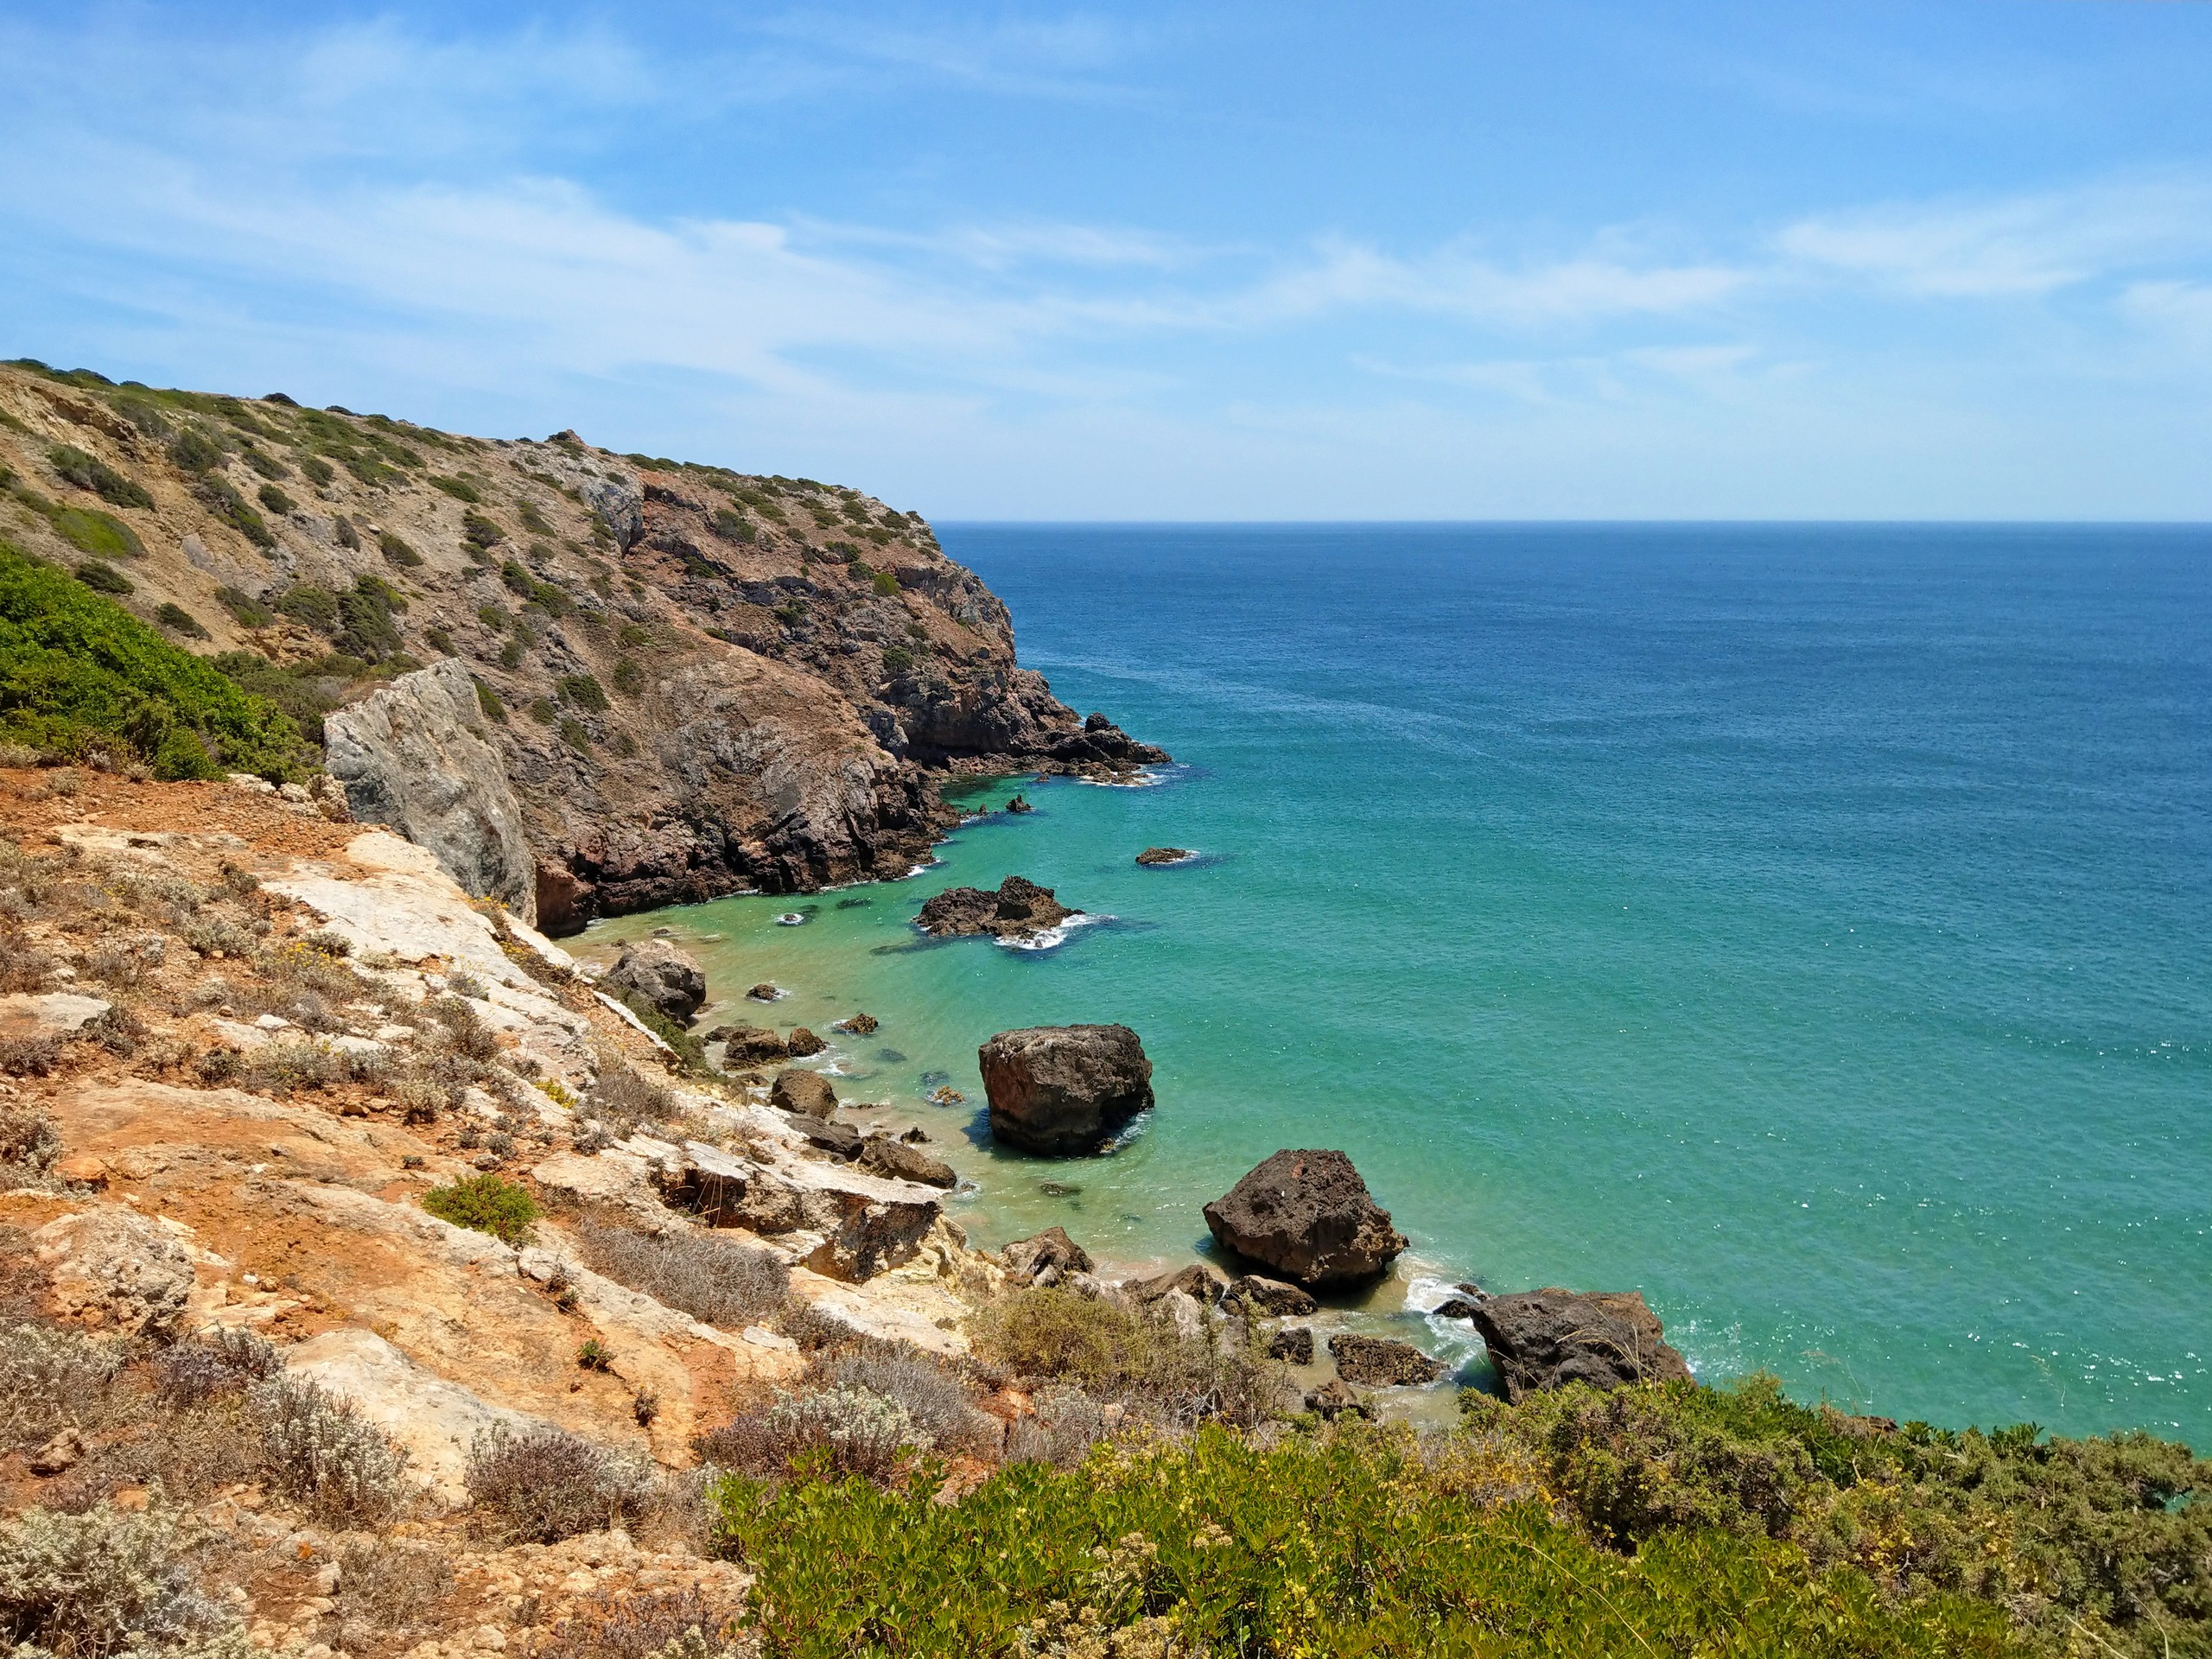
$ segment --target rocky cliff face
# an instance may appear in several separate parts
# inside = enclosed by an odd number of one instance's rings
[[[478,687],[482,729],[513,780],[541,923],[557,933],[601,914],[753,887],[779,892],[906,871],[949,821],[932,782],[947,771],[1116,771],[1166,758],[1096,715],[1083,720],[1016,661],[1009,613],[974,574],[944,556],[926,522],[846,487],[605,452],[566,432],[538,443],[460,437],[373,415],[108,384],[91,376],[0,365],[0,535],[89,579],[197,650],[250,652],[240,677],[273,677],[308,716],[423,664],[454,658]]]

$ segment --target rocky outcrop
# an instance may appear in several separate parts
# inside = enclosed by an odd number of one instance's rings
[[[194,1282],[194,1262],[185,1248],[158,1224],[118,1206],[104,1206],[89,1211],[57,1217],[33,1234],[35,1253],[48,1275],[51,1307],[57,1316],[105,1333],[165,1339],[176,1336]]]
[[[1338,1150],[1281,1150],[1240,1179],[1227,1195],[1204,1206],[1204,1217],[1216,1240],[1226,1249],[1269,1266],[1284,1277],[1311,1289],[1371,1281],[1384,1273],[1408,1241],[1392,1226],[1389,1213],[1377,1206],[1349,1158]]]
[[[1219,1273],[1203,1263],[1193,1263],[1179,1269],[1144,1279],[1128,1281],[1121,1286],[1125,1296],[1140,1304],[1152,1304],[1170,1294],[1179,1293],[1202,1306],[1218,1306],[1230,1291],[1228,1283]]]
[[[1441,1363],[1407,1343],[1340,1332],[1330,1338],[1328,1348],[1339,1376],[1351,1384],[1368,1388],[1424,1385],[1441,1378],[1447,1368]]]
[[[786,1042],[770,1028],[741,1025],[724,1025],[709,1031],[706,1040],[725,1044],[724,1065],[733,1068],[772,1064],[789,1058],[791,1051]]]
[[[1194,855],[1187,849],[1168,847],[1150,847],[1137,855],[1135,861],[1140,866],[1153,867],[1170,865],[1180,862]]]
[[[1579,1293],[1551,1287],[1529,1292],[1486,1297],[1475,1305],[1471,1317],[1510,1402],[1517,1402],[1535,1392],[1581,1382],[1608,1390],[1637,1382],[1688,1379],[1692,1373],[1680,1353],[1663,1340],[1663,1326],[1638,1293]]]
[[[1259,1274],[1245,1274],[1235,1280],[1227,1287],[1229,1299],[1243,1302],[1259,1313],[1270,1317],[1306,1317],[1318,1311],[1318,1304],[1312,1295],[1299,1287]]]
[[[993,1135],[1004,1144],[1050,1156],[1096,1153],[1135,1117],[1154,1106],[1150,1063],[1135,1031],[1117,1024],[1016,1029],[995,1035],[978,1050]]]
[[[995,893],[971,887],[950,888],[925,901],[915,924],[924,933],[938,938],[985,936],[1010,940],[1032,938],[1083,912],[1059,905],[1053,892],[1018,875],[1007,876]]]
[[[805,1265],[832,1278],[861,1283],[912,1259],[943,1214],[936,1189],[875,1175],[854,1166],[774,1153],[760,1157],[741,1156],[698,1141],[659,1152],[659,1181],[671,1203],[697,1215],[710,1225],[743,1228],[767,1236],[804,1235]]]
[[[785,1044],[786,1051],[791,1058],[809,1058],[823,1052],[827,1046],[823,1040],[810,1029],[799,1026],[790,1032]]]
[[[1287,1326],[1275,1331],[1269,1339],[1267,1351],[1268,1357],[1294,1365],[1302,1366],[1313,1364],[1315,1354],[1314,1333],[1311,1326]]]
[[[860,1166],[888,1178],[948,1190],[957,1185],[958,1177],[949,1165],[913,1146],[880,1134],[869,1135],[858,1152]]]
[[[469,894],[494,898],[528,922],[537,915],[536,863],[524,831],[523,813],[499,752],[484,734],[486,721],[471,675],[460,661],[451,658],[395,679],[389,686],[324,718],[327,768],[345,790],[346,804],[355,821],[388,825],[431,852],[448,874]]]
[[[679,1025],[689,1023],[705,1002],[708,987],[704,972],[696,961],[666,940],[652,938],[626,945],[613,967],[604,975],[601,983],[614,991],[636,997]]]

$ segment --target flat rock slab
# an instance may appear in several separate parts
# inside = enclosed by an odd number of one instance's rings
[[[1407,1343],[1341,1332],[1330,1338],[1328,1347],[1339,1376],[1355,1386],[1369,1388],[1424,1385],[1439,1380],[1448,1367]]]

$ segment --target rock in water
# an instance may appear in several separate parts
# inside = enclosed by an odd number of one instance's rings
[[[1265,1263],[1287,1279],[1309,1288],[1363,1282],[1379,1277],[1408,1243],[1392,1225],[1389,1213],[1376,1205],[1346,1154],[1332,1150],[1281,1150],[1246,1174],[1224,1198],[1205,1205],[1204,1216],[1217,1242],[1240,1255]]]
[[[1035,809],[1024,797],[1017,793],[1010,798],[1005,809],[1007,813],[1014,815],[1022,815],[1033,812]]]
[[[778,1073],[769,1096],[772,1106],[789,1113],[828,1119],[837,1108],[837,1101],[830,1081],[818,1072],[794,1067]]]
[[[1269,1340],[1267,1351],[1268,1357],[1300,1366],[1313,1364],[1314,1355],[1314,1334],[1311,1326],[1290,1326],[1277,1331]]]
[[[1295,1286],[1258,1274],[1244,1274],[1229,1286],[1229,1298],[1243,1301],[1268,1317],[1303,1317],[1315,1313],[1319,1306],[1307,1292]]]
[[[1691,1374],[1683,1357],[1663,1340],[1662,1324],[1637,1293],[1576,1293],[1559,1287],[1484,1298],[1471,1314],[1511,1402],[1517,1402],[1533,1393],[1584,1381],[1607,1390],[1640,1381],[1687,1380]]]
[[[887,1177],[945,1189],[957,1185],[957,1175],[948,1165],[915,1147],[879,1134],[869,1135],[860,1148],[860,1163],[863,1167]]]
[[[1070,1236],[1063,1228],[1055,1226],[1031,1237],[1006,1245],[1001,1258],[1012,1281],[1018,1285],[1033,1284],[1047,1287],[1067,1275],[1090,1273],[1093,1265],[1091,1258]]]
[[[879,1027],[879,1022],[874,1016],[862,1011],[833,1025],[833,1028],[852,1034],[867,1035],[874,1033]]]
[[[1135,862],[1141,866],[1160,866],[1177,863],[1192,855],[1188,849],[1166,847],[1152,847],[1145,849],[1136,856]]]
[[[536,865],[524,832],[523,815],[499,751],[481,734],[482,717],[474,681],[459,660],[450,658],[400,677],[386,688],[324,717],[327,770],[344,787],[348,808],[356,821],[389,825],[429,851],[467,893],[493,897],[527,922],[537,920]]]
[[[1447,1367],[1409,1344],[1397,1341],[1342,1333],[1331,1337],[1328,1346],[1339,1376],[1353,1385],[1370,1388],[1427,1384],[1442,1376]]]
[[[827,1046],[821,1038],[806,1027],[793,1027],[785,1041],[785,1048],[791,1058],[807,1058],[822,1052]]]
[[[625,947],[614,967],[604,976],[604,984],[635,995],[678,1024],[688,1024],[707,999],[707,979],[698,963],[665,940],[652,938]]]
[[[1052,891],[1018,875],[1006,877],[995,893],[972,887],[957,887],[934,895],[922,906],[916,924],[925,934],[940,938],[985,935],[1003,938],[1023,938],[1050,930],[1071,916],[1083,913],[1059,905]]]
[[[995,1035],[979,1049],[979,1062],[989,1103],[989,1121],[995,1136],[1004,1144],[1037,1153],[1061,1155],[1096,1153],[1136,1115],[1153,1107],[1152,1067],[1134,1030],[1120,1024],[1014,1029]]]

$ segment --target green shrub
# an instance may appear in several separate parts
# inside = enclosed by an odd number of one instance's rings
[[[69,755],[119,747],[137,755],[165,779],[213,778],[234,769],[286,780],[297,776],[304,757],[296,727],[266,700],[249,695],[213,665],[170,645],[113,602],[0,542],[0,736]]]
[[[643,690],[645,681],[643,671],[636,661],[626,657],[618,660],[612,672],[612,681],[617,690],[626,696],[634,696]]]
[[[527,1238],[541,1211],[528,1189],[488,1173],[425,1192],[422,1205],[429,1213],[449,1223],[489,1234],[505,1243],[516,1245]]]
[[[501,650],[497,659],[501,666],[512,671],[519,667],[524,660],[525,649],[524,640],[518,637],[510,639]]]
[[[558,721],[557,731],[563,741],[573,750],[580,753],[588,753],[591,744],[590,734],[582,724],[572,717],[564,717]]]
[[[205,474],[219,467],[224,462],[225,452],[219,445],[196,429],[188,429],[179,434],[169,446],[169,459],[178,468],[188,473]]]
[[[410,545],[397,534],[387,531],[379,535],[379,547],[385,560],[397,568],[408,569],[419,568],[423,563],[423,558]]]
[[[111,565],[98,560],[89,560],[79,565],[75,573],[78,580],[96,592],[126,596],[135,592],[135,584]]]
[[[562,677],[557,683],[557,690],[563,700],[591,712],[605,712],[610,706],[606,693],[594,676],[587,673]]]
[[[538,583],[533,575],[517,560],[509,559],[501,565],[499,573],[502,582],[511,592],[525,598],[531,596]]]
[[[226,586],[217,588],[216,597],[239,626],[252,628],[265,626],[274,620],[273,613],[257,600],[233,587]]]
[[[194,1590],[189,1562],[194,1543],[178,1511],[163,1503],[133,1514],[104,1505],[77,1515],[33,1508],[0,1525],[0,1627],[21,1655],[67,1654],[77,1659],[105,1659],[111,1655],[243,1655],[251,1650],[231,1630],[232,1617]]]
[[[289,470],[281,462],[251,444],[242,445],[241,452],[251,468],[264,478],[274,480],[290,477]],[[268,428],[256,423],[250,428],[263,435],[272,435]]]
[[[325,634],[334,632],[339,623],[339,599],[331,590],[315,583],[299,582],[286,590],[275,601],[276,611],[291,619]]]
[[[49,514],[50,522],[62,538],[80,551],[101,558],[143,556],[144,549],[137,534],[126,524],[108,513],[93,509],[57,508]]]
[[[449,630],[442,626],[433,625],[425,630],[424,636],[426,642],[442,656],[452,656],[457,653],[456,643]]]
[[[471,509],[463,513],[463,539],[469,546],[486,550],[505,539],[504,529],[487,516]]]
[[[472,483],[456,477],[433,475],[428,480],[434,487],[458,500],[472,505],[480,503],[482,498],[480,493]]]
[[[518,520],[526,531],[537,535],[551,535],[556,533],[554,527],[534,504],[525,499],[518,502],[517,510]]]
[[[361,545],[360,537],[357,528],[347,516],[341,514],[335,517],[334,523],[334,531],[340,546],[351,550],[358,550]]]
[[[885,647],[882,653],[883,671],[889,676],[897,676],[906,672],[913,667],[915,659],[912,652],[904,646],[894,645]]]
[[[334,480],[335,472],[327,461],[310,453],[302,452],[296,457],[300,471],[319,487],[327,487]]]
[[[275,483],[265,483],[257,490],[257,497],[264,507],[270,512],[281,515],[288,515],[295,510],[296,504],[291,497]]]
[[[474,683],[480,708],[487,717],[499,723],[506,723],[507,714],[503,702],[491,687],[479,680]]]
[[[156,612],[156,619],[163,626],[187,638],[203,639],[208,637],[207,629],[190,613],[174,602],[163,602]]]
[[[896,575],[888,570],[877,570],[871,578],[874,591],[880,595],[894,597],[900,591]]]
[[[1669,1535],[1632,1558],[1608,1554],[1521,1495],[1527,1489],[1463,1458],[1433,1465],[1404,1437],[1354,1433],[1263,1449],[1211,1427],[1186,1443],[1098,1455],[1072,1471],[1031,1463],[1007,1469],[957,1503],[937,1502],[935,1471],[888,1491],[860,1481],[792,1481],[775,1489],[728,1476],[714,1489],[723,1546],[756,1574],[752,1602],[764,1653],[774,1659],[866,1655],[1055,1654],[1444,1656],[1997,1656],[2008,1651],[1999,1615],[1939,1598],[1891,1606],[1850,1569],[1816,1570],[1789,1546],[1727,1533]]]
[[[152,498],[144,487],[104,462],[72,446],[60,445],[48,451],[48,460],[60,476],[78,487],[93,492],[112,505],[144,508],[153,505]]]
[[[204,478],[198,489],[203,501],[217,517],[239,531],[249,542],[264,548],[274,547],[275,537],[257,511],[244,500],[235,489],[220,478]]]

